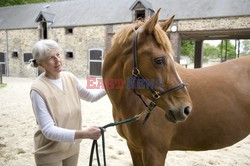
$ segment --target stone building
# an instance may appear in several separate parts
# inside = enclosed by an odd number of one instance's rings
[[[202,41],[216,39],[250,39],[250,1],[242,0],[177,0],[125,0],[72,0],[70,1],[65,1],[14,6],[0,8],[0,63],[2,67],[3,74],[7,76],[36,77],[40,72],[39,69],[27,68],[28,62],[32,57],[32,47],[39,39],[46,38],[52,39],[58,42],[63,49],[64,53],[63,59],[64,69],[68,70],[81,77],[96,76],[100,76],[101,72],[101,67],[105,53],[110,46],[112,36],[123,26],[132,22],[140,17],[148,19],[151,16],[161,7],[160,20],[165,20],[175,14],[175,20],[169,32],[169,36],[175,51],[175,58],[177,62],[179,61],[180,49],[180,40],[195,40],[195,63],[196,67],[200,67],[202,54]]]

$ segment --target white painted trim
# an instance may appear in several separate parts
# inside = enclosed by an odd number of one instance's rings
[[[98,75],[90,75],[90,62],[101,62],[101,67],[103,65],[104,53],[104,49],[100,48],[92,48],[88,49],[88,77],[102,77]],[[102,53],[102,54],[101,57],[102,55],[101,60],[90,60],[90,51],[94,51],[93,50],[101,51]]]

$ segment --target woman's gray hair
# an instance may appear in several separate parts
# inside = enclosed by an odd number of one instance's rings
[[[32,54],[33,54],[34,59],[29,60],[30,66],[34,67],[38,67],[39,66],[39,62],[40,62],[47,56],[50,51],[55,49],[60,51],[62,50],[58,43],[53,40],[49,39],[44,39],[46,40],[41,40],[36,43],[33,48]]]

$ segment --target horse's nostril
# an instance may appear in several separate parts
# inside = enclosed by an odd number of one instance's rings
[[[190,112],[190,107],[188,106],[184,108],[184,114],[188,116]]]

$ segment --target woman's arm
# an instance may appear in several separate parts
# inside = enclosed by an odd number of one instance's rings
[[[79,131],[79,130],[75,132],[75,139],[90,139],[97,140],[101,135],[100,129],[97,127],[90,127],[86,129],[84,129]]]
[[[57,141],[61,141],[66,142],[73,143],[74,141],[75,130],[71,130],[62,128],[55,126],[55,124],[51,116],[48,111],[47,107],[43,99],[36,91],[32,91],[31,94],[31,98],[34,111],[39,127],[46,138],[52,140]]]
[[[31,98],[34,111],[39,127],[46,138],[51,140],[64,142],[73,143],[75,139],[87,139],[85,138],[93,139],[97,139],[101,136],[99,127],[92,127],[77,131],[58,127],[56,126],[51,116],[48,111],[47,107],[43,99],[36,91],[32,91],[31,94]]]

